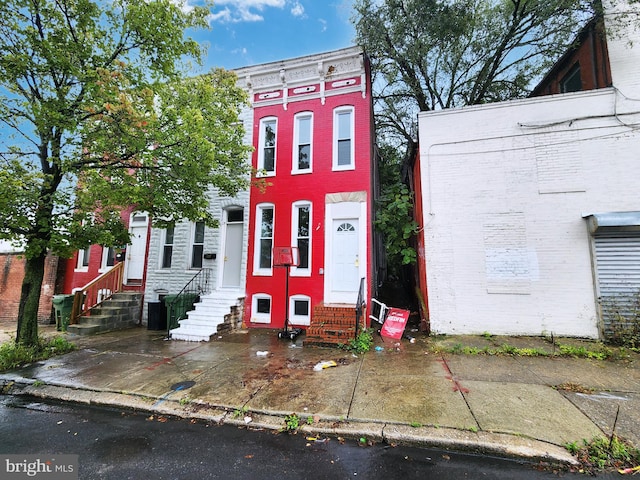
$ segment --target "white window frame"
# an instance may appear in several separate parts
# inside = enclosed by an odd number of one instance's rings
[[[268,294],[264,293],[255,293],[252,297],[251,323],[263,323],[267,324],[271,323],[271,316],[273,309],[273,305],[272,296]],[[270,307],[269,309],[269,313],[259,313],[257,308],[259,300],[269,300]]]
[[[299,223],[299,215],[301,207],[309,207],[309,215],[308,236],[306,237],[308,240],[308,267],[292,267],[290,272],[292,276],[311,276],[312,266],[312,213],[313,213],[311,201],[303,200],[292,203],[291,226],[291,245],[297,247],[298,247],[298,239],[303,237],[298,237]],[[301,255],[300,249],[297,254]]]
[[[278,123],[277,117],[270,116],[261,119],[259,125],[258,155],[257,164],[257,169],[258,171],[257,176],[262,177],[276,176],[277,156]],[[269,123],[275,123],[274,132],[275,136],[273,150],[274,148],[273,170],[265,170],[265,152],[266,130],[266,125]]]
[[[253,274],[257,276],[271,276],[273,273],[273,255],[275,223],[275,205],[271,203],[263,203],[256,206],[255,226],[254,235],[254,270]],[[262,232],[262,222],[263,210],[272,209],[271,240],[270,252],[271,262],[269,268],[261,267],[260,262],[261,258]],[[270,237],[264,237],[265,239]]]
[[[198,222],[191,222],[191,235],[189,257],[189,269],[198,270],[202,268],[203,258],[200,259],[201,265],[200,267],[194,266],[194,249],[196,245],[202,245],[202,255],[204,255],[204,248],[206,232],[206,227],[203,221]],[[196,242],[197,226],[199,224],[203,224],[202,242]]]
[[[312,173],[313,165],[313,113],[309,111],[298,112],[294,117],[293,145],[292,156],[292,174],[297,174]],[[309,138],[309,156],[308,160],[309,166],[308,168],[300,168],[299,163],[299,158],[300,136],[301,132],[300,125],[301,121],[307,119],[309,120],[309,130],[308,134]]]
[[[288,304],[289,312],[289,322],[294,325],[301,325],[306,326],[310,325],[311,311],[311,297],[304,295],[292,295],[289,299],[289,306]],[[295,301],[306,301],[308,305],[308,311],[307,315],[295,315]]]
[[[333,158],[332,167],[334,171],[355,170],[355,110],[353,106],[343,106],[335,109],[333,117]],[[341,115],[346,113],[349,113],[350,117],[349,122],[350,138],[350,163],[345,165],[339,165],[338,160],[339,146],[339,141],[344,139],[339,136],[340,132],[339,126],[340,126],[339,120]]]
[[[116,262],[115,259],[115,248],[113,247],[102,246],[101,261],[100,267],[99,269],[99,273],[105,272],[109,270],[114,267]],[[113,251],[114,259],[113,265],[108,265],[109,256],[109,252],[112,248]]]
[[[78,250],[77,264],[75,270],[77,272],[87,272],[89,268],[90,256],[90,247],[86,249],[82,249]],[[86,265],[84,264],[86,260]]]
[[[168,228],[163,229],[162,234],[162,240],[160,250],[160,261],[159,268],[165,270],[171,269],[173,262],[173,256],[175,241],[175,234],[176,232],[175,225],[173,225]],[[169,257],[169,266],[164,266],[166,256],[165,251],[166,247],[171,247],[171,254]],[[167,234],[170,227],[173,230],[172,241],[171,243],[167,243]]]

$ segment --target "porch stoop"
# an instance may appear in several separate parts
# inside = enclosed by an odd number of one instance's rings
[[[244,293],[236,290],[225,290],[221,289],[202,296],[199,303],[194,304],[194,310],[188,311],[186,319],[179,321],[179,327],[170,331],[171,340],[195,341],[210,341],[212,336],[222,331],[235,328],[240,321],[241,323]]]
[[[302,345],[329,346],[336,346],[340,344],[347,344],[350,340],[355,338],[356,326],[355,328],[356,319],[355,304],[321,304],[315,306],[310,326],[306,330],[306,334]],[[358,328],[365,328],[362,325]]]
[[[126,329],[137,326],[140,322],[141,316],[142,294],[138,292],[121,292],[113,294],[111,298],[90,310],[89,315],[84,315],[78,318],[78,323],[67,327],[67,332],[81,335],[90,335],[110,331]]]

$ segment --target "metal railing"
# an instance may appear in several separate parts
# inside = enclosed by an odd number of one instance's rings
[[[112,297],[113,294],[121,291],[123,286],[124,262],[119,262],[110,269],[80,289],[74,292],[74,299],[69,322],[75,324],[80,316],[88,314],[92,308],[96,307],[106,300]]]
[[[201,295],[211,293],[211,288],[210,284],[212,275],[212,269],[208,268],[203,268],[196,273],[186,285],[176,295],[168,295],[164,297],[165,305],[167,309],[167,338],[170,338],[170,330],[179,326],[179,320],[186,318],[186,313],[193,309],[193,305],[199,301]]]
[[[357,339],[360,323],[364,315],[364,310],[366,307],[366,300],[364,297],[364,290],[365,278],[363,277],[360,281],[357,300],[355,309],[356,317],[355,336]],[[363,326],[366,327],[366,324]]]

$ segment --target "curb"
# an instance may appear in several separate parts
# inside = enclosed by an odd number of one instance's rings
[[[475,432],[454,429],[422,426],[418,427],[402,424],[378,423],[326,418],[321,418],[312,425],[303,424],[297,431],[304,434],[319,435],[332,435],[353,439],[365,438],[380,443],[442,449],[522,460],[529,462],[543,462],[556,465],[577,466],[577,460],[563,447],[538,440],[516,435],[481,431]],[[234,414],[234,408],[207,404],[194,400],[184,404],[172,399],[144,397],[133,393],[104,390],[92,390],[52,384],[37,385],[33,380],[0,378],[0,395],[23,396],[76,404],[112,407],[180,418],[187,418],[253,429],[283,430],[285,415],[274,412],[247,412],[248,421]]]

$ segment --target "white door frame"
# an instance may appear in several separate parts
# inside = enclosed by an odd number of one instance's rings
[[[244,247],[243,249],[246,224],[245,218],[247,214],[246,208],[242,206],[231,206],[224,209],[220,235],[220,248],[218,260],[218,288],[233,288],[237,289],[242,288],[242,270],[244,263]],[[225,257],[227,246],[227,242],[228,214],[229,210],[243,210],[243,222],[233,222],[234,225],[240,225],[241,227],[242,240],[238,246],[239,250],[240,260],[238,267],[238,285],[230,286],[224,286],[224,275],[226,264]]]
[[[333,290],[332,279],[334,274],[332,261],[334,249],[340,249],[339,245],[333,245],[333,228],[334,220],[346,219],[358,219],[358,259],[359,278],[366,278],[368,257],[367,252],[367,227],[368,223],[367,211],[366,192],[356,192],[347,194],[327,194],[325,214],[325,244],[324,275],[324,303],[338,303],[355,304],[357,300],[359,282],[353,286],[354,291],[342,292]]]
[[[140,262],[141,266],[140,276],[132,279],[143,281],[144,277],[144,272],[146,264],[147,254],[147,247],[149,219],[149,214],[146,212],[136,212],[138,211],[130,213],[129,224],[129,231],[131,239],[131,243],[127,247],[125,261],[124,282],[126,285],[130,278],[132,253],[134,253],[134,242],[139,242],[139,245],[142,257],[135,260]],[[140,222],[134,222],[134,217],[144,215],[145,219],[144,223]],[[142,235],[139,237],[134,236],[134,229],[140,229]]]

